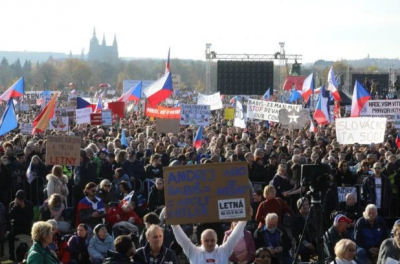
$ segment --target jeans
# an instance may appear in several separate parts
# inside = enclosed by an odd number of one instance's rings
[[[367,264],[368,260],[368,258],[366,250],[358,246],[357,249],[357,258],[355,260],[356,263],[359,264]]]

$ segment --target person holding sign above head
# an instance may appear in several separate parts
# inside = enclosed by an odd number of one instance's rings
[[[227,264],[232,253],[238,241],[244,237],[244,229],[246,225],[247,221],[239,221],[232,232],[229,236],[226,242],[219,246],[217,244],[217,235],[215,231],[211,229],[207,229],[202,232],[201,237],[201,246],[199,247],[195,246],[187,236],[182,229],[180,225],[171,225],[173,231],[177,242],[182,248],[185,254],[189,259],[191,264]],[[252,210],[250,206],[247,214],[252,215]],[[165,217],[168,220],[168,213],[166,210]]]

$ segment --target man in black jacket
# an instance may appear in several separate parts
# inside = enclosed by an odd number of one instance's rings
[[[134,254],[135,250],[135,248],[130,237],[125,235],[121,235],[116,238],[114,242],[115,252],[108,252],[109,258],[105,259],[105,264],[135,264],[138,262],[132,262],[131,258]]]
[[[167,263],[178,264],[178,260],[176,256],[175,252],[163,246],[163,230],[160,226],[156,225],[151,225],[146,232],[146,236],[148,243],[143,247],[138,249],[134,258],[136,262],[137,261],[141,263]]]
[[[10,203],[9,208],[9,218],[11,222],[11,227],[10,231],[8,235],[9,248],[9,252],[10,260],[15,260],[15,254],[14,256],[15,248],[15,236],[21,234],[31,235],[30,234],[32,226],[34,213],[33,210],[33,205],[30,201],[26,200],[26,194],[23,190],[19,190],[16,194],[16,197],[14,201]]]

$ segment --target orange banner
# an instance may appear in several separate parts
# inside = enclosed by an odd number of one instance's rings
[[[149,117],[161,118],[168,119],[180,119],[180,107],[175,107],[177,108],[171,107],[167,107],[159,106],[156,108],[146,104],[145,111],[145,115]]]

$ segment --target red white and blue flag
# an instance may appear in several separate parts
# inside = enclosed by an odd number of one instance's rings
[[[337,80],[336,80],[334,71],[333,66],[332,66],[328,74],[328,85],[327,90],[330,91],[334,99],[340,102],[341,102],[341,98],[338,89],[338,85]]]
[[[270,93],[270,89],[269,87],[263,96],[262,99],[266,101],[270,101],[271,91]]]
[[[314,77],[312,72],[309,76],[307,76],[303,83],[301,94],[301,95],[306,103],[308,102],[310,97],[313,93],[314,89]]]
[[[361,111],[365,104],[371,97],[370,93],[356,80],[353,92],[351,110],[351,117],[358,117]]]
[[[22,77],[19,79],[10,87],[0,96],[0,100],[7,101],[11,98],[23,97],[24,93],[24,77]]]
[[[199,128],[195,136],[193,143],[193,147],[197,149],[200,148],[201,148],[202,144],[202,138],[203,130],[203,126],[199,126]]]
[[[315,111],[313,116],[316,121],[321,125],[328,124],[330,120],[329,115],[327,101],[328,103],[328,99],[323,96],[323,92],[320,92],[318,98]]]
[[[124,94],[116,101],[120,102],[135,101],[140,101],[141,97],[142,89],[142,81],[140,82],[134,86]]]
[[[94,112],[95,113],[101,112],[101,111],[103,108],[102,103],[102,99],[100,98],[102,97],[98,98],[98,101],[95,109]]]
[[[77,95],[77,93],[76,89],[72,90],[70,93],[73,95]]]

